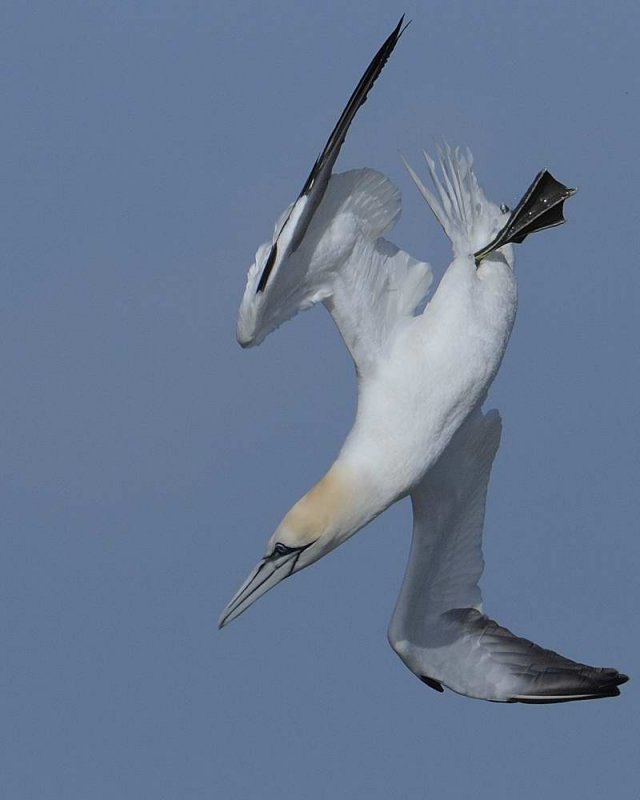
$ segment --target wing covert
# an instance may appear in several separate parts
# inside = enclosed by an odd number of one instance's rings
[[[492,465],[500,442],[501,422],[498,412],[492,411],[484,415],[478,409],[463,423],[438,461],[411,494],[414,518],[412,543],[406,574],[390,625],[389,636],[394,641],[409,640],[414,644],[425,645],[425,620],[438,620],[440,615],[454,608],[470,607],[481,609],[482,597],[478,583],[483,570],[482,537],[487,489]]]
[[[322,301],[331,313],[359,371],[366,371],[402,320],[410,317],[425,295],[432,281],[432,274],[429,265],[414,258],[381,237],[393,227],[401,211],[401,193],[385,176],[373,170],[363,169],[332,175],[327,190],[300,246],[272,276],[264,292],[256,292],[255,287],[261,273],[261,261],[269,256],[270,245],[266,243],[260,248],[249,274],[238,317],[237,336],[243,346],[257,345],[273,330],[300,311]]]
[[[338,272],[350,255],[359,236],[375,239],[393,222],[400,208],[399,194],[390,184],[378,192],[349,193],[349,178],[332,175],[332,170],[349,129],[359,109],[366,101],[368,95],[407,26],[403,15],[372,59],[349,99],[295,202],[288,207],[278,220],[271,240],[260,247],[249,271],[245,293],[240,308],[237,327],[237,339],[243,347],[258,344],[274,329],[301,310],[328,299],[334,289],[332,274]],[[356,209],[357,202],[337,202],[341,213],[335,212],[336,200],[363,200]],[[375,215],[381,209],[386,220],[380,227]]]

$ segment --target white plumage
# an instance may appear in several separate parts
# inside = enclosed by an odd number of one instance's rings
[[[484,614],[479,582],[484,566],[482,544],[486,496],[492,465],[500,443],[501,421],[496,410],[484,415],[477,409],[466,419],[437,463],[411,492],[414,519],[411,551],[405,577],[388,632],[389,643],[409,669],[432,688],[443,692],[443,685],[461,694],[487,700],[507,702],[549,703],[618,695],[617,686],[627,678],[613,669],[595,668],[575,662],[513,634]]]
[[[422,313],[414,315],[431,282],[431,269],[379,236],[392,225],[400,210],[399,194],[387,179],[369,169],[331,177],[324,197],[297,252],[272,273],[265,292],[256,292],[260,261],[251,267],[239,314],[239,333],[245,345],[261,341],[268,332],[298,311],[320,301],[329,309],[354,360],[358,376],[358,406],[354,425],[329,473],[289,511],[272,537],[266,555],[278,544],[296,552],[295,571],[309,564],[344,541],[416,485],[436,461],[464,419],[480,403],[500,363],[515,317],[516,293],[511,246],[489,256],[476,268],[473,253],[475,239],[488,242],[507,217],[493,204],[488,202],[474,177],[469,156],[447,150],[441,163],[475,211],[471,216],[448,189],[440,186],[440,201],[428,198],[448,230],[456,230],[456,250],[462,252],[466,240],[468,252],[455,258]],[[272,584],[268,580],[246,597],[242,592],[230,605],[225,622],[236,616]],[[257,259],[266,259],[270,243],[259,248]]]
[[[401,318],[410,317],[432,282],[431,269],[381,238],[394,224],[401,211],[400,193],[387,178],[374,170],[362,169],[331,176],[326,192],[297,251],[287,259],[286,264],[273,271],[264,293],[256,289],[272,244],[267,242],[258,249],[254,263],[250,268],[238,318],[237,335],[242,346],[258,345],[271,331],[297,313],[319,302],[325,302],[359,368],[375,353]]]
[[[573,192],[542,171],[511,215],[488,201],[476,180],[470,153],[444,148],[439,167],[426,155],[433,191],[408,167],[421,193],[452,242],[454,258],[429,302],[423,306],[432,281],[431,268],[384,239],[401,212],[400,193],[387,178],[369,168],[333,175],[332,168],[348,128],[402,32],[402,19],[370,63],[297,199],[277,221],[272,239],[259,248],[249,272],[236,328],[242,346],[258,345],[270,332],[300,311],[322,302],[332,316],[352,356],[358,376],[358,407],[353,427],[329,472],[287,513],[269,541],[265,555],[223,612],[221,626],[232,620],[279,581],[314,562],[346,540],[398,499],[411,494],[415,519],[411,561],[389,634],[393,647],[413,671],[437,689],[443,684],[471,696],[500,700],[574,699],[570,690],[583,697],[617,693],[615,687],[625,676],[576,665],[589,673],[578,678],[569,661],[517,638],[480,614],[478,580],[482,570],[481,539],[486,487],[499,433],[498,417],[482,417],[479,409],[504,354],[515,317],[517,299],[512,242],[520,242],[530,233],[562,222],[562,202]],[[529,647],[540,663],[533,680],[525,669],[513,677],[511,661],[498,655],[504,641],[521,669]],[[561,661],[569,682],[553,679],[556,658]]]

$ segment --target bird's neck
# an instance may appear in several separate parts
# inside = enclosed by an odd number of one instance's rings
[[[371,513],[372,503],[364,476],[358,474],[355,469],[337,460],[322,479],[311,488],[290,510],[282,521],[278,530],[286,529],[288,539],[296,541],[299,546],[305,546],[321,538],[325,540],[328,550],[334,548],[366,524],[375,514]]]

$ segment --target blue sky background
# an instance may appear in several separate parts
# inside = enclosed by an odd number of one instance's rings
[[[638,593],[638,387],[640,58],[637,45],[640,11],[636,2],[412,2],[142,2],[6,3],[0,13],[3,119],[0,131],[3,236],[0,275],[0,797],[8,800],[170,798],[460,798],[519,797],[638,798],[640,791]],[[320,308],[293,321],[254,351],[242,352],[234,340],[235,315],[249,263],[282,209],[294,197],[364,67],[404,10],[413,21],[349,134],[337,168],[372,166],[389,175],[404,191],[404,214],[390,238],[442,271],[449,247],[400,165],[400,150],[414,163],[441,138],[473,147],[478,176],[491,198],[513,204],[543,165],[580,192],[567,206],[568,225],[529,240],[518,252],[520,308],[509,350],[489,400],[504,416],[504,435],[488,493],[483,586],[487,612],[516,632],[587,663],[616,666],[635,677],[618,699],[556,706],[502,706],[429,691],[407,671],[385,642],[386,629],[409,552],[410,508],[402,502],[325,560],[282,585],[221,633],[216,617],[257,559],[280,517],[330,464],[354,416],[355,386],[351,364],[330,319]]]

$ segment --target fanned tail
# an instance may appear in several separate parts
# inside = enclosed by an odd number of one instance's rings
[[[468,148],[462,149],[458,147],[454,149],[446,144],[439,150],[439,176],[435,161],[428,153],[424,152],[430,178],[437,195],[429,189],[403,157],[404,164],[415,184],[452,243],[454,255],[465,256],[473,253],[495,234],[506,217],[496,205],[488,201],[478,182],[473,170],[473,157]]]

